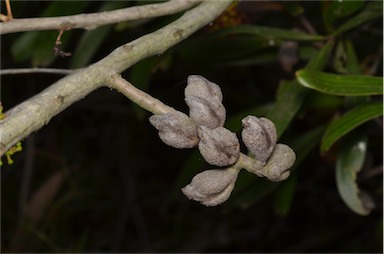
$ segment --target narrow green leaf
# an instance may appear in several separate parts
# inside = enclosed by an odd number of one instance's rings
[[[275,124],[277,129],[278,137],[282,135],[294,117],[297,113],[304,101],[309,90],[301,86],[296,79],[285,85],[284,91],[281,92],[277,98],[276,102],[274,106],[267,116],[267,118],[271,119]],[[322,69],[326,64],[330,53],[333,46],[333,41],[328,41],[317,55],[307,64],[307,68],[316,70],[317,69]]]
[[[60,59],[61,57],[54,54],[53,47],[54,49],[56,39],[59,33],[56,31],[41,31],[36,39],[36,45],[33,50],[31,62],[32,66],[36,67],[37,66],[43,67],[51,65],[56,59]],[[60,48],[66,52],[71,51],[67,47],[68,42],[74,31],[67,31],[61,36],[61,41]]]
[[[83,67],[90,63],[91,60],[95,53],[101,45],[111,30],[111,26],[102,26],[90,31],[86,31],[82,36],[73,54],[70,65],[70,68],[74,69]]]
[[[352,43],[350,40],[346,40],[345,43],[346,52],[347,60],[345,66],[349,74],[359,75],[361,72],[358,59]]]
[[[255,35],[270,39],[290,40],[301,41],[315,41],[324,40],[326,37],[319,35],[314,35],[301,32],[288,30],[279,28],[251,25],[241,25],[243,26],[238,26],[226,29],[220,30],[220,35],[239,34]]]
[[[370,120],[383,115],[383,102],[372,102],[372,103],[361,105],[349,111],[341,117],[330,123],[323,137],[322,142],[320,149],[321,153],[325,152],[338,140],[349,132],[354,129],[358,126]]]
[[[328,61],[328,59],[331,53],[332,49],[334,45],[334,41],[333,40],[329,40],[318,53],[315,57],[312,58],[310,62],[306,65],[306,69],[315,70],[319,70],[323,69],[326,65]]]
[[[326,24],[327,27],[332,27],[332,23],[336,20],[347,16],[355,12],[363,7],[364,3],[364,1],[360,0],[355,0],[353,1],[332,1],[324,12],[324,20]]]
[[[48,66],[58,57],[53,54],[53,49],[57,37],[59,33],[58,31],[35,31],[22,34],[11,47],[12,54],[16,61],[23,61],[32,58],[32,66]],[[62,16],[80,13],[89,3],[85,1],[70,2],[64,1],[54,1],[46,8],[40,16],[43,17],[49,17]],[[65,51],[67,51],[66,46],[73,32],[68,31],[63,33],[61,47]]]
[[[238,59],[221,62],[223,61],[221,61],[217,63],[218,66],[239,67],[249,66],[256,65],[261,65],[271,63],[275,63],[277,58],[277,53],[275,48],[273,51],[266,50],[266,49],[261,51],[253,53],[253,54],[245,56],[242,56]]]
[[[81,37],[74,52],[73,52],[71,61],[70,66],[72,68],[78,68],[83,67],[90,63],[91,60],[95,53],[107,37],[112,27],[110,24],[106,26],[102,26],[90,31],[86,31]],[[125,2],[121,1],[112,1],[104,3],[99,9],[98,12],[108,11],[125,7]]]
[[[284,90],[279,96],[272,110],[268,113],[266,117],[273,121],[276,127],[278,136],[279,137],[282,135],[302,105],[307,94],[308,90],[300,86],[296,80],[292,80],[294,81],[286,82]]]
[[[16,62],[21,62],[26,60],[30,58],[34,51],[32,50],[34,49],[36,44],[36,40],[41,34],[42,33],[36,31],[32,31],[19,37],[12,45],[11,48],[11,52],[13,57]]]
[[[297,184],[297,175],[292,175],[294,176],[290,176],[287,180],[282,183],[280,188],[279,189],[276,193],[274,199],[274,208],[276,213],[281,216],[287,216],[290,210],[292,205],[293,199]]]
[[[360,25],[370,20],[374,19],[383,15],[383,5],[382,1],[374,1],[367,3],[363,9],[356,15],[347,21],[338,28],[334,34],[335,35],[337,35],[348,30]]]
[[[340,148],[337,159],[336,168],[336,177],[337,187],[341,197],[350,209],[361,215],[368,215],[373,207],[370,204],[370,200],[367,201],[361,198],[361,192],[357,186],[356,179],[357,174],[363,166],[365,158],[367,146],[367,137],[365,133],[361,132],[353,135],[348,135],[348,140],[345,140]]]
[[[185,61],[199,63],[207,63],[228,61],[233,60],[247,58],[258,54],[261,49],[265,49],[270,47],[267,40],[263,38],[251,37],[245,37],[241,36],[237,37],[225,37],[227,38],[218,37],[216,33],[214,37],[213,35],[207,36],[201,36],[186,42],[180,46],[180,57]]]
[[[305,87],[319,91],[325,93],[334,95],[347,96],[355,96],[376,95],[383,94],[383,77],[377,77],[357,75],[340,75],[332,74],[316,71],[305,69],[303,69],[296,72],[296,76],[301,85]]]
[[[347,55],[345,47],[345,44],[343,40],[340,40],[337,44],[335,48],[335,51],[333,59],[333,69],[334,69],[336,73],[343,74],[350,74],[346,68],[347,59]]]

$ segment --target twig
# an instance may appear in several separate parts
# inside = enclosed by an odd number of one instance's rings
[[[162,114],[171,112],[176,110],[170,107],[163,103],[159,100],[153,97],[139,89],[135,87],[130,83],[124,79],[119,75],[113,75],[111,79],[107,83],[108,86],[117,90],[123,94],[128,98],[138,105],[146,110],[155,114]]]
[[[7,12],[7,16],[9,20],[13,19],[12,8],[11,10],[10,0],[5,0]]]
[[[0,70],[0,76],[3,75],[10,75],[23,74],[38,73],[55,74],[66,75],[71,73],[75,70],[64,69],[48,68],[19,68],[15,69],[6,69]]]
[[[315,35],[318,34],[312,25],[306,18],[302,13],[299,17],[301,22],[307,31],[308,32],[311,34]]]
[[[206,1],[189,11],[172,23],[150,34],[141,37],[116,49],[107,56],[98,62],[63,78],[41,92],[10,110],[5,113],[7,117],[0,122],[0,155],[4,154],[8,149],[31,133],[36,131],[49,122],[52,117],[58,114],[69,106],[105,84],[109,81],[114,74],[119,74],[139,61],[151,56],[161,54],[169,48],[183,40],[199,29],[213,20],[230,4],[231,0],[222,0],[220,1]]]
[[[61,29],[57,38],[55,42],[55,45],[53,49],[54,50],[54,54],[60,56],[64,58],[65,57],[73,55],[69,52],[62,51],[60,48],[61,42],[61,37],[64,32],[65,31],[69,29],[70,28],[64,27],[66,28]]]
[[[124,21],[135,20],[150,18],[173,14],[188,9],[202,0],[172,0],[164,3],[143,5],[142,6],[130,7],[117,10],[100,13],[82,14],[61,17],[39,18],[35,18],[13,19],[8,22],[0,24],[0,34],[6,34],[18,32],[42,30],[61,30],[64,26],[69,27],[72,29],[78,28],[89,29],[93,29],[103,25],[116,23]]]
[[[7,22],[13,19],[12,8],[11,10],[10,0],[5,0],[6,7],[7,13],[7,15],[5,15],[1,14],[0,18],[2,22]]]

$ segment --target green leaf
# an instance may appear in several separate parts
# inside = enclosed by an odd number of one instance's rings
[[[73,54],[70,65],[70,68],[80,68],[85,66],[90,63],[91,60],[95,53],[99,48],[111,30],[111,26],[102,26],[90,31],[86,31],[81,37]]]
[[[337,35],[348,30],[360,25],[366,22],[381,16],[383,15],[383,5],[382,1],[374,1],[366,4],[363,10],[362,10],[356,15],[347,21],[338,28],[334,34],[335,35]]]
[[[248,58],[251,56],[256,56],[261,49],[269,48],[268,41],[263,38],[238,36],[239,37],[219,37],[216,33],[212,35],[204,35],[194,39],[189,40],[179,46],[180,53],[179,54],[183,61],[198,63],[208,63],[217,62],[222,63],[225,61],[230,61],[238,59]]]
[[[297,113],[304,101],[308,92],[308,90],[300,86],[296,79],[286,83],[284,90],[280,93],[272,110],[268,113],[267,117],[274,122],[277,129],[278,137],[282,135],[294,117]],[[307,68],[312,69],[322,69],[326,64],[332,48],[333,46],[333,41],[328,41],[317,55],[307,64]]]
[[[274,106],[270,112],[268,113],[266,117],[271,120],[276,125],[277,132],[279,138],[284,132],[298,111],[303,103],[306,96],[308,92],[308,90],[300,86],[296,80],[291,81],[286,81],[284,90],[278,97]]]
[[[305,68],[307,69],[314,70],[319,70],[323,69],[326,65],[328,61],[328,59],[331,53],[332,49],[334,45],[334,41],[333,40],[329,40],[318,53],[315,57],[314,56],[308,64],[307,64]]]
[[[87,31],[82,35],[72,56],[73,56],[71,60],[70,67],[73,68],[78,68],[83,67],[90,63],[91,60],[95,53],[99,48],[103,42],[107,37],[112,27],[110,24],[106,26],[102,26],[97,28],[93,30]],[[99,9],[98,12],[108,11],[125,7],[125,2],[117,1],[105,2]]]
[[[355,75],[361,74],[361,72],[358,59],[352,43],[350,40],[346,40],[345,42],[346,54],[347,57],[345,67],[349,74],[357,74]]]
[[[36,67],[37,66],[42,66],[42,67],[51,65],[56,59],[63,58],[55,55],[53,50],[58,33],[57,31],[41,31],[36,39],[36,46],[33,51],[31,62],[32,66]],[[67,46],[68,42],[72,35],[74,31],[67,31],[62,34],[60,47],[62,51],[68,52]]]
[[[324,20],[327,27],[332,27],[332,23],[336,20],[347,16],[355,12],[363,7],[364,3],[364,1],[360,0],[356,0],[352,1],[332,1],[324,12]]]
[[[243,26],[238,26],[221,30],[219,34],[222,35],[244,34],[249,35],[254,35],[270,39],[283,40],[308,41],[315,41],[324,40],[325,37],[318,35],[314,35],[301,32],[288,30],[279,28],[251,25],[241,25]]]
[[[297,175],[292,175],[294,176],[290,176],[287,180],[282,183],[280,188],[279,189],[276,193],[274,199],[274,208],[276,213],[281,216],[287,216],[290,210],[292,205],[293,199],[297,184]]]
[[[220,62],[216,65],[220,66],[237,67],[242,67],[256,65],[261,65],[271,63],[275,63],[277,58],[277,54],[276,49],[270,50],[266,50],[266,49],[259,52],[256,52],[250,55],[240,57],[239,59]]]
[[[352,135],[348,135],[348,139],[345,139],[338,153],[336,167],[336,175],[337,187],[340,195],[349,208],[360,215],[368,215],[372,209],[371,200],[362,199],[361,192],[357,186],[356,179],[357,174],[363,166],[367,148],[367,136],[361,130],[360,133]]]
[[[383,77],[372,77],[357,75],[340,75],[332,74],[316,71],[305,69],[303,69],[296,72],[296,76],[301,85],[305,87],[319,91],[325,93],[334,95],[349,96],[353,96],[376,95],[383,94]]]
[[[26,60],[30,58],[32,55],[34,51],[32,50],[35,48],[37,39],[41,34],[41,32],[39,32],[34,31],[28,33],[21,36],[12,44],[11,49],[11,53],[13,57],[16,62],[21,62]]]
[[[321,153],[325,152],[338,140],[349,132],[354,129],[358,126],[370,120],[383,115],[383,102],[372,102],[372,103],[361,105],[349,111],[341,117],[330,123],[323,137],[322,142],[320,149]]]
[[[330,6],[326,14],[332,21],[338,19],[345,17],[355,12],[363,7],[364,3],[364,1],[360,0],[355,0],[351,1],[332,1]]]
[[[340,40],[335,48],[335,53],[333,59],[333,67],[336,73],[345,74],[349,74],[347,69],[346,68],[346,63],[348,62],[347,57],[346,49],[345,48],[345,44],[343,40]]]
[[[53,54],[53,49],[57,37],[59,33],[58,31],[35,31],[22,34],[12,45],[11,50],[13,56],[17,62],[24,61],[31,58],[33,66],[48,66],[58,57]],[[70,2],[64,1],[53,1],[43,12],[40,16],[43,17],[47,17],[62,16],[80,13],[88,4],[86,1]],[[65,48],[69,40],[73,33],[68,31],[64,33],[63,32],[61,48],[66,52]]]

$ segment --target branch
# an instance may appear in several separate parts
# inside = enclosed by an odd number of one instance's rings
[[[153,97],[139,89],[134,86],[119,75],[113,75],[111,79],[107,83],[108,86],[117,90],[128,98],[135,103],[146,110],[154,114],[162,114],[172,112],[176,110],[163,103],[159,100]]]
[[[67,75],[73,72],[75,70],[66,69],[46,68],[18,68],[16,69],[6,69],[0,70],[0,76],[3,75],[10,75],[23,74],[38,73],[57,74],[63,75]]]
[[[13,19],[7,22],[0,23],[0,34],[5,34],[28,31],[45,30],[60,30],[64,28],[71,29],[80,28],[89,29],[94,29],[99,26],[116,23],[124,21],[152,18],[177,13],[191,7],[202,0],[171,0],[164,3],[143,5],[143,6],[130,7],[122,9],[99,13],[83,14],[59,17],[39,18],[33,18]]]
[[[42,127],[49,122],[52,117],[58,114],[69,106],[110,81],[112,76],[120,73],[139,61],[153,55],[161,54],[169,48],[183,40],[200,28],[209,23],[225,10],[231,1],[229,0],[222,0],[220,1],[206,1],[186,13],[181,17],[172,23],[150,34],[145,35],[131,42],[117,48],[107,56],[98,62],[63,78],[53,84],[38,94],[6,112],[6,117],[0,121],[0,155],[4,154],[6,151],[19,141]]]

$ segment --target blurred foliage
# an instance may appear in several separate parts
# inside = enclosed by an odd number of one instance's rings
[[[248,115],[267,116],[276,123],[280,142],[290,145],[298,156],[288,181],[273,183],[242,171],[230,198],[223,206],[208,208],[186,199],[180,191],[196,173],[209,168],[196,149],[176,150],[163,144],[146,118],[150,115],[116,92],[105,88],[94,92],[51,120],[49,124],[25,140],[27,144],[22,151],[13,155],[14,164],[2,166],[1,241],[3,251],[32,252],[382,252],[382,155],[383,151],[382,116],[382,1],[360,1],[307,2],[241,1],[234,4],[214,22],[163,54],[142,61],[123,73],[124,77],[140,88],[179,110],[188,111],[182,98],[187,76],[193,74],[202,75],[221,86],[228,115],[225,126],[239,134],[241,130],[241,119]],[[2,36],[1,55],[2,68],[35,67],[80,68],[100,60],[118,46],[153,31],[177,18],[178,14],[148,20],[124,22],[87,31],[75,30],[65,32],[62,37],[62,50],[73,52],[71,57],[63,58],[53,55],[53,49],[58,31],[40,31]],[[65,15],[96,12],[145,4],[141,1],[11,1],[14,18]],[[24,74],[13,76],[1,76],[2,105],[8,109],[39,92],[61,76],[41,74]],[[57,179],[57,172],[65,172],[65,178]]]

